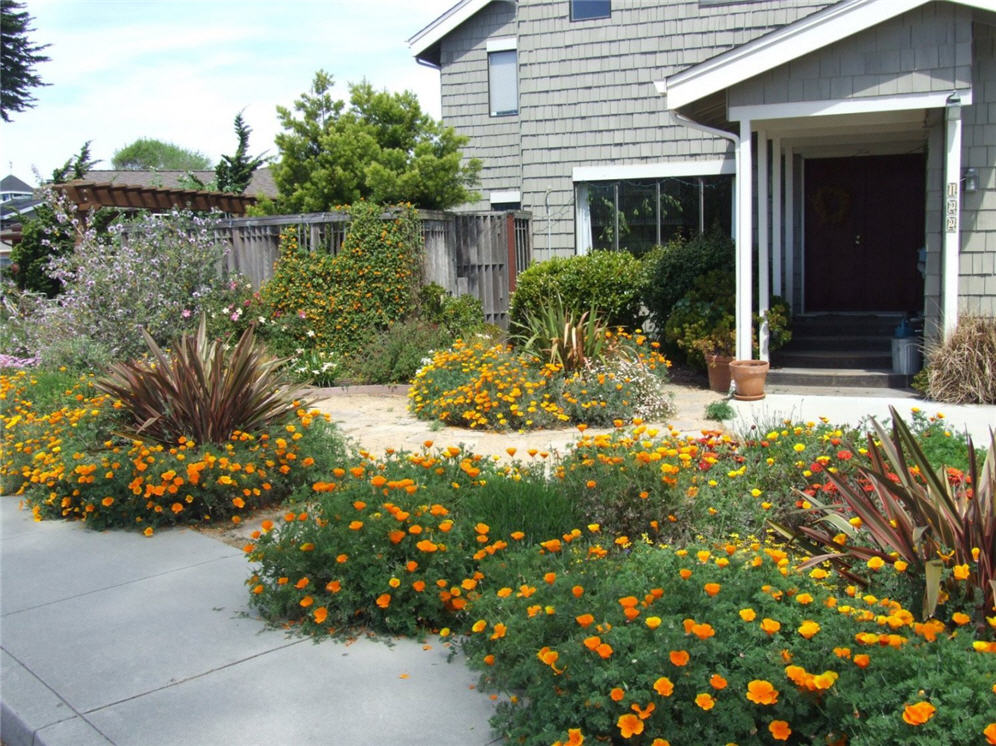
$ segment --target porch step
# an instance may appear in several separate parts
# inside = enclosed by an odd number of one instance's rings
[[[816,350],[860,351],[891,352],[891,335],[845,335],[833,336],[805,335],[799,336],[798,330],[793,330],[793,338],[784,349],[796,352]]]
[[[875,336],[892,337],[895,328],[903,320],[903,313],[879,313],[875,314],[853,313],[819,313],[817,314],[799,314],[792,318],[793,337],[801,337]]]
[[[769,389],[776,389],[783,386],[790,387],[839,388],[852,389],[908,389],[911,376],[893,373],[890,368],[826,368],[796,367],[779,367],[770,369],[766,382]]]
[[[891,343],[890,339],[885,339],[884,345],[878,349],[826,349],[810,338],[804,345],[787,347],[772,353],[772,361],[776,366],[793,368],[834,369],[888,369],[892,366]]]

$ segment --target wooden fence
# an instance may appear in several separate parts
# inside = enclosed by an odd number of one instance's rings
[[[424,244],[423,263],[423,281],[435,282],[452,294],[470,294],[481,300],[486,322],[507,327],[509,298],[519,273],[529,266],[532,254],[531,239],[531,214],[526,212],[482,212],[464,213],[433,211],[418,211]],[[280,234],[291,226],[296,226],[300,247],[305,250],[338,253],[348,229],[349,214],[336,212],[232,219],[223,221],[220,227],[224,240],[231,246],[228,256],[228,268],[242,274],[258,288],[272,277],[274,264],[278,256]]]

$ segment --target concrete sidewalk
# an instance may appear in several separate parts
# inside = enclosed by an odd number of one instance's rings
[[[190,530],[168,530],[149,538],[133,532],[95,532],[75,522],[34,522],[29,511],[19,511],[17,498],[0,499],[0,665],[1,737],[5,746],[42,743],[48,746],[240,744],[380,745],[385,743],[466,746],[493,743],[488,723],[493,702],[471,688],[477,678],[458,658],[447,664],[448,649],[434,638],[428,651],[418,641],[321,643],[266,628],[247,606],[248,565],[240,551]]]

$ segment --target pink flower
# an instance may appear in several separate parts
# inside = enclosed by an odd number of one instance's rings
[[[306,319],[306,314],[304,310],[303,309],[298,311],[298,317],[302,319]]]
[[[188,309],[183,309],[180,315],[184,318],[189,318],[191,315],[191,311]]]

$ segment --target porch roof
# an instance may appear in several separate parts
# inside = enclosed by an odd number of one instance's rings
[[[187,207],[201,211],[216,209],[234,215],[244,215],[250,205],[255,204],[257,199],[240,194],[179,189],[173,189],[105,183],[79,180],[62,184],[53,185],[55,189],[64,192],[77,206],[78,210],[88,210],[107,206],[139,209],[162,210]]]
[[[665,95],[667,108],[671,110],[687,109],[687,114],[697,120],[717,124],[718,105],[726,103],[720,97],[725,90],[737,84],[928,3],[933,0],[843,0],[843,1],[675,74],[655,83],[658,92]],[[947,0],[982,10],[992,10],[992,0]]]

